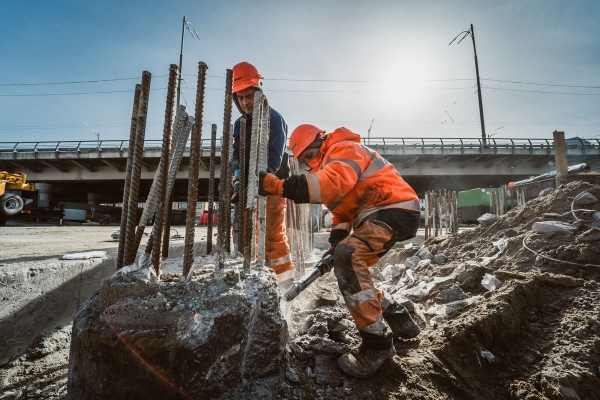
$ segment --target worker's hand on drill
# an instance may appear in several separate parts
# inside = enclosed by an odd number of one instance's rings
[[[282,196],[283,190],[283,184],[285,180],[277,178],[274,174],[263,171],[259,171],[259,195],[263,196],[272,195]]]
[[[240,175],[240,171],[238,168],[234,173],[232,180],[232,192],[231,203],[234,204],[238,202],[239,200],[239,193],[240,181],[239,183]]]

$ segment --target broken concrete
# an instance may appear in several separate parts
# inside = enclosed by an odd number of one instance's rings
[[[104,281],[98,295],[91,298],[80,310],[73,325],[70,360],[68,395],[72,400],[86,398],[86,394],[93,393],[100,398],[124,398],[169,399],[218,397],[255,385],[259,379],[262,386],[271,379],[276,382],[281,376],[288,329],[279,309],[280,296],[274,274],[269,269],[246,276],[230,270],[228,279],[221,281],[215,280],[211,269],[197,270],[189,283],[180,282],[177,274],[165,267],[163,281],[149,281],[145,271],[116,275]]]
[[[576,229],[574,225],[566,223],[559,221],[543,221],[541,222],[537,222],[533,224],[532,229],[533,232],[548,233],[554,233],[566,235],[572,235]]]

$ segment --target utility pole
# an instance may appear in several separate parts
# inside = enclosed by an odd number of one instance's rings
[[[176,94],[176,110],[178,110],[180,103],[181,83],[183,74],[182,71],[182,65],[184,42],[184,37],[185,29],[187,28],[191,35],[199,40],[200,40],[199,36],[195,30],[192,24],[186,20],[185,15],[183,18],[181,40],[180,52],[179,63],[179,73],[177,89]]]
[[[476,73],[477,89],[479,105],[480,120],[483,145],[486,145],[486,139],[484,118],[482,101],[482,97],[480,81],[478,64],[478,60],[476,50],[473,24],[471,24],[470,30],[461,32],[449,44],[449,45],[453,43],[460,35],[464,33],[464,36],[459,40],[457,44],[459,44],[466,36],[470,34],[472,38],[474,51],[474,56]]]
[[[181,82],[183,74],[182,73],[182,60],[183,56],[184,36],[184,35],[186,23],[185,15],[183,18],[182,28],[181,41],[180,51],[179,64],[179,73],[177,89],[176,94],[176,108],[174,109],[179,110],[180,100]]]

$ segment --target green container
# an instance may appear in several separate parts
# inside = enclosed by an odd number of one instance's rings
[[[485,206],[489,207],[490,203],[490,194],[492,190],[496,190],[493,188],[478,188],[465,191],[458,192],[457,203],[458,208],[462,207]]]

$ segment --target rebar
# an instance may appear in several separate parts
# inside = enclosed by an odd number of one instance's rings
[[[263,94],[262,99],[260,113],[258,148],[257,170],[262,171],[266,171],[268,167],[267,163],[268,155],[270,111],[267,99]],[[258,216],[258,266],[263,267],[265,262],[265,247],[266,225],[266,197],[262,196],[259,196],[258,203],[258,208],[257,212]]]
[[[195,230],[196,208],[198,193],[198,184],[199,166],[201,147],[201,137],[203,121],[204,102],[206,87],[206,73],[208,66],[203,62],[198,62],[198,80],[196,97],[195,118],[195,122],[192,134],[190,153],[190,162],[188,184],[188,192],[186,218],[186,229],[184,253],[183,268],[183,279],[187,279],[193,263],[193,254]]]
[[[213,214],[214,192],[214,180],[216,149],[216,143],[217,125],[212,123],[211,128],[211,146],[210,153],[209,176],[208,199],[208,209],[207,232],[207,246],[206,255],[210,254],[212,251],[212,242]]]
[[[239,200],[235,208],[237,212],[235,218],[237,221],[237,249],[241,254],[245,254],[246,240],[246,212],[245,207],[247,195],[247,183],[246,152],[246,124],[247,120],[245,117],[240,119],[240,133],[238,141],[239,143],[239,168],[240,172],[239,181]]]
[[[258,195],[258,171],[257,167],[258,161],[258,151],[260,136],[260,122],[262,115],[262,110],[263,96],[262,92],[257,90],[254,94],[253,105],[252,125],[250,141],[250,150],[249,163],[247,175],[247,189],[246,210],[247,214],[246,225],[246,243],[243,268],[248,274],[250,271],[250,265],[256,258],[256,242],[255,231],[257,227],[256,202]]]
[[[226,211],[224,224],[225,234],[225,251],[231,254],[233,254],[231,247],[232,238],[231,233],[232,222],[231,205],[232,189],[231,185],[227,185],[226,194],[224,201],[226,207]],[[226,148],[227,160],[229,160],[226,166],[227,172],[226,174],[227,178],[227,182],[231,182],[233,173],[231,166],[231,160],[233,152],[233,131],[234,129],[233,124],[229,124],[228,139],[226,144]]]
[[[185,106],[180,105],[177,111],[175,121],[173,136],[173,144],[171,150],[169,172],[167,182],[166,204],[168,204],[167,211],[163,224],[163,239],[162,254],[163,258],[168,258],[170,239],[170,232],[172,212],[173,196],[173,189],[177,173],[179,169],[184,150],[188,139],[191,126],[189,123],[190,118],[185,111]]]
[[[152,223],[155,218],[159,194],[157,190],[158,187],[156,183],[161,180],[164,174],[163,172],[166,160],[161,157],[152,183],[148,194],[145,206],[136,231],[135,239],[134,252],[137,253],[146,226]],[[180,106],[182,113],[177,115],[175,122],[174,134],[174,139],[177,143],[178,151],[177,156],[170,157],[171,160],[176,159],[177,163],[170,163],[167,185],[167,193],[171,193],[171,191],[180,162],[187,139],[189,128],[187,126],[188,131],[183,131],[182,125],[189,119],[184,106]],[[145,249],[145,253],[149,260],[153,249],[154,239],[154,233],[148,239]],[[183,143],[176,140],[180,135],[185,137]],[[174,153],[173,147],[171,153]]]
[[[220,192],[219,219],[219,226],[217,244],[218,254],[217,271],[224,271],[224,263],[225,251],[230,252],[230,235],[228,225],[231,203],[230,181],[231,182],[230,154],[232,130],[230,126],[231,125],[232,103],[232,94],[233,72],[230,68],[226,70],[226,78],[223,129],[223,139],[221,153]]]
[[[160,202],[156,210],[156,215],[152,233],[154,248],[152,254],[152,263],[156,277],[160,277],[160,269],[162,256],[163,222],[168,211],[167,197],[167,181],[170,163],[169,160],[171,151],[174,117],[174,112],[176,89],[176,83],[178,75],[178,66],[171,63],[169,71],[169,77],[166,104],[161,154],[162,168],[160,178],[157,182],[157,191]]]
[[[141,84],[136,84],[135,89],[132,113],[131,120],[126,171],[124,184],[123,199],[121,210],[121,217],[119,234],[119,241],[117,261],[117,269],[122,268],[124,264],[125,244],[128,205],[130,192],[130,184],[132,169],[136,135],[138,109],[141,90]]]
[[[139,191],[144,142],[150,90],[151,76],[150,72],[144,71],[142,75],[141,89],[136,128],[135,148],[132,163],[132,171],[130,185],[130,192],[128,204],[125,248],[124,265],[131,265],[135,260],[136,252],[134,252],[135,232],[135,227],[137,220],[137,209],[139,197]]]

